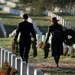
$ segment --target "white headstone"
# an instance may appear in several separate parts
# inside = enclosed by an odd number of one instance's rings
[[[42,42],[45,42],[45,35],[42,35]]]
[[[40,35],[36,34],[37,44],[38,46],[39,40],[39,36]]]
[[[2,64],[4,63],[4,48],[2,48],[1,51],[1,66],[2,68]]]
[[[26,75],[26,62],[25,61],[21,61],[21,64],[20,75]]]
[[[34,71],[34,75],[42,75],[42,71],[39,69],[35,69]]]
[[[11,58],[12,52],[8,51],[8,62],[11,66]]]
[[[18,56],[15,60],[15,68],[18,72],[18,75],[20,75],[20,70],[21,66],[20,68],[21,64],[21,58],[19,57]]]
[[[27,67],[27,75],[34,75],[34,66],[32,64],[28,64]]]
[[[4,62],[7,62],[8,60],[8,50],[5,50],[4,53]]]
[[[11,56],[11,67],[15,68],[15,62],[16,56],[17,55],[13,54]]]

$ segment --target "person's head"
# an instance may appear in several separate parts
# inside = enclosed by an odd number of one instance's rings
[[[56,17],[52,17],[51,20],[52,23],[57,23],[59,20],[58,21]]]
[[[27,20],[28,19],[28,15],[26,14],[24,14],[23,17],[23,19]]]

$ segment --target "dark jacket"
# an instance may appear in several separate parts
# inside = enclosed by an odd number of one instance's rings
[[[49,38],[50,34],[51,32],[52,34],[51,44],[52,52],[52,56],[58,55],[62,55],[63,53],[63,33],[62,25],[61,25],[57,23],[55,24],[54,24],[50,26],[49,25],[49,29],[46,41],[47,42]],[[53,37],[53,33],[56,29],[57,30],[61,31],[61,36],[62,38],[60,39],[54,39]],[[58,35],[58,37],[59,37],[59,36]]]
[[[17,28],[16,33],[14,40],[15,39],[16,40],[18,36],[19,33],[21,33],[20,38],[20,42],[25,43],[31,43],[31,34],[33,37],[35,41],[36,39],[36,35],[35,31],[33,27],[33,24],[28,22],[29,21],[24,21],[20,23],[19,24]]]

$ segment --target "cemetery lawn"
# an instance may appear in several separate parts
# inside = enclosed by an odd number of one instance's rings
[[[22,21],[22,18],[19,16],[11,14],[7,12],[1,11],[0,9],[0,20],[2,21],[2,25],[3,24],[5,28],[7,33],[7,38],[11,32],[15,29],[16,29],[16,28],[18,24],[18,23]]]
[[[34,67],[42,69],[43,73],[50,73],[52,75],[75,75],[75,58],[70,58],[70,56],[61,56],[60,62],[59,66],[61,67],[57,68],[56,67],[53,57],[51,55],[51,50],[50,50],[48,58],[46,59],[43,58],[44,54],[43,49],[39,48],[37,48],[38,54],[38,56],[34,58],[33,57],[33,52],[32,47],[29,54],[29,63],[35,64],[34,65]],[[7,36],[15,29],[18,24],[18,23],[22,21],[21,17],[20,17],[16,15],[12,15],[12,14],[1,11],[0,10],[0,15],[2,22],[4,25],[7,32]],[[36,21],[37,26],[40,28],[44,35],[46,33],[49,25],[50,25],[50,21],[48,20],[51,18],[44,15],[35,15],[29,14],[31,18],[32,18],[35,23]],[[13,38],[0,38],[0,46],[1,46],[7,50],[10,50],[11,52],[11,47],[13,40]],[[71,15],[66,16],[66,14],[63,16],[62,16],[65,20],[70,19],[67,21],[71,22],[72,25],[74,25],[75,23],[74,19],[75,17],[74,17]],[[59,13],[58,15],[60,15]],[[62,13],[61,15],[63,15]]]
[[[48,73],[52,75],[75,75],[75,58],[70,58],[70,56],[61,56],[59,66],[61,67],[58,68],[57,69],[53,58],[51,55],[51,51],[50,49],[49,55],[47,59],[44,59],[44,53],[43,49],[39,48],[37,48],[38,55],[36,56],[38,57],[33,58],[33,51],[32,47],[31,47],[29,55],[29,63],[32,63],[33,64],[35,68],[40,68],[41,69],[43,74],[42,75],[44,75],[46,73]],[[1,46],[7,50],[13,51],[11,49],[12,42],[13,40],[13,38],[0,38],[0,46]]]

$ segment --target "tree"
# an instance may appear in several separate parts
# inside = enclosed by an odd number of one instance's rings
[[[33,7],[40,10],[51,9],[53,7],[65,7],[66,5],[73,6],[71,5],[75,4],[75,0],[21,0],[19,1],[25,5],[26,4],[27,6],[28,3]]]

